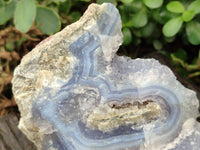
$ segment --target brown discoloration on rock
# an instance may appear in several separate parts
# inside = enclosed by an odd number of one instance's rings
[[[109,132],[119,127],[119,126],[128,125],[133,125],[133,127],[141,126],[143,124],[151,122],[160,117],[162,111],[160,105],[155,102],[151,100],[147,100],[142,103],[136,101],[132,103],[129,102],[121,104],[116,102],[114,103],[107,104],[101,105],[96,108],[88,115],[87,122],[87,126],[94,129],[97,129],[103,132]]]

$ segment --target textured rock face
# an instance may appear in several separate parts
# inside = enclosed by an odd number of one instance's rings
[[[198,150],[200,146],[200,126],[195,119],[198,114],[198,100],[194,92],[181,85],[168,67],[162,65],[157,61],[153,59],[137,59],[133,60],[127,57],[118,56],[115,54],[122,42],[121,23],[120,15],[114,5],[108,4],[99,5],[91,4],[80,20],[42,42],[34,49],[22,59],[21,63],[16,69],[14,73],[13,84],[13,92],[21,114],[21,118],[19,127],[27,136],[31,140],[37,145],[38,149],[75,150],[128,150],[143,150],[164,149],[168,150],[183,149],[189,149]]]

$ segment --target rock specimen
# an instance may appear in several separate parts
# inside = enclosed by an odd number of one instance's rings
[[[21,114],[21,118],[19,127],[38,148],[44,150],[50,149],[63,150],[137,150],[142,149],[151,150],[168,149],[172,150],[177,149],[191,149],[195,150],[199,149],[200,143],[200,125],[195,121],[198,114],[198,100],[194,92],[186,88],[179,83],[171,70],[154,59],[137,59],[133,60],[127,57],[119,56],[115,54],[122,42],[121,23],[120,15],[114,5],[105,3],[101,5],[91,4],[81,19],[77,22],[67,27],[60,32],[50,37],[39,44],[28,54],[23,58],[21,64],[16,68],[12,82],[14,95]]]

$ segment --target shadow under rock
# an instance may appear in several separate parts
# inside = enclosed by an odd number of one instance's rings
[[[19,130],[17,126],[18,126],[18,119],[16,115],[17,114],[11,113],[6,115],[1,118],[0,119],[0,150],[37,150],[37,149],[32,142],[29,141],[23,133]]]

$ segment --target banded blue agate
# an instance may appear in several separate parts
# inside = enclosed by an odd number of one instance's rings
[[[155,59],[133,59],[123,56],[118,56],[115,54],[122,42],[121,23],[120,15],[114,5],[106,3],[101,5],[91,4],[81,19],[75,23],[68,26],[60,32],[50,37],[38,45],[28,54],[23,58],[21,64],[15,69],[13,82],[13,92],[21,113],[21,117],[19,127],[29,139],[33,141],[38,148],[42,150],[133,150],[180,150],[187,149],[198,150],[200,146],[200,125],[195,121],[198,114],[198,101],[195,92],[184,87],[176,78],[170,69],[166,66],[162,65]]]

